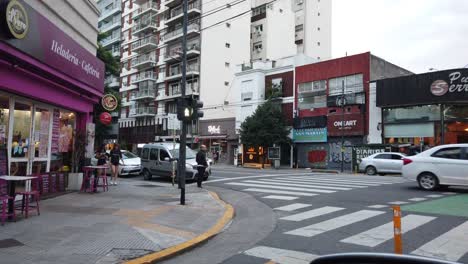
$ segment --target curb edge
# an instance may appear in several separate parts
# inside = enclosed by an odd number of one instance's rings
[[[177,245],[167,248],[163,250],[140,257],[136,259],[123,262],[126,264],[147,264],[156,263],[174,256],[197,246],[215,236],[222,231],[227,224],[233,219],[235,212],[233,206],[227,203],[221,199],[217,193],[212,191],[207,192],[215,199],[221,202],[225,209],[223,216],[207,231],[201,234],[194,238]]]

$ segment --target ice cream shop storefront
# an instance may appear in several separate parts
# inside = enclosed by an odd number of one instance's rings
[[[0,28],[0,160],[2,170],[0,174],[23,175],[53,171],[66,171],[70,170],[77,135],[84,135],[87,154],[93,152],[94,130],[92,119],[93,105],[99,102],[104,88],[104,64],[43,16],[23,2],[20,7],[16,6],[14,12],[1,9],[3,18],[7,12],[17,14],[17,18],[10,16],[6,19],[7,23]]]

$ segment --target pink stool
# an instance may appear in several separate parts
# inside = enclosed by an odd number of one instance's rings
[[[3,227],[5,221],[8,217],[12,217],[16,222],[16,216],[15,211],[14,209],[12,213],[8,213],[8,203],[11,199],[13,202],[15,198],[8,195],[8,191],[7,182],[6,180],[0,179],[0,194],[1,210],[0,219]]]
[[[25,218],[28,218],[30,210],[36,210],[38,215],[40,215],[40,210],[39,206],[40,194],[39,181],[41,177],[42,176],[36,176],[36,178],[26,181],[25,187],[25,191],[19,192],[18,192],[14,195],[22,195],[21,214],[25,213]]]

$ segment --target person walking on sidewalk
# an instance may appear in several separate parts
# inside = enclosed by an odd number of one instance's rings
[[[120,160],[122,160],[122,164],[124,164],[123,160],[122,153],[118,144],[115,144],[113,148],[110,152],[111,166],[112,172],[112,176],[111,185],[117,185],[118,176],[119,172],[119,166]]]
[[[206,167],[208,167],[206,156],[207,147],[205,145],[201,145],[200,149],[196,156],[196,161],[198,165],[197,171],[198,169],[197,180],[197,185],[200,189],[202,187],[202,183],[205,173]]]

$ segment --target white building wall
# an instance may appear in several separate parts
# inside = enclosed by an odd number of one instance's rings
[[[331,36],[332,0],[324,0],[320,1],[312,0],[303,0],[304,10],[305,10],[304,39],[304,54],[310,57],[322,60],[331,58]]]
[[[382,134],[381,125],[381,121],[382,123],[381,116],[381,108],[376,106],[376,82],[372,82],[369,86],[369,130],[368,141],[367,143],[371,144],[376,143],[374,144],[378,144],[382,143],[381,132]]]
[[[235,113],[236,121],[236,130],[240,129],[240,124],[244,121],[246,117],[250,116],[256,109],[264,100],[265,74],[262,70],[249,70],[251,71],[242,72],[236,75],[233,85],[237,94],[233,97],[236,102],[230,107],[231,111]],[[252,97],[250,100],[242,101],[242,92],[243,93],[252,92]],[[250,89],[245,89],[247,85]]]
[[[201,25],[201,55],[200,98],[204,103],[204,107],[209,109],[204,110],[205,116],[203,119],[213,119],[235,117],[235,112],[226,107],[226,108],[221,107],[225,101],[232,103],[232,83],[234,78],[235,66],[250,60],[250,15],[238,17],[215,26],[213,25],[228,18],[250,10],[250,1],[245,1],[234,5],[231,0],[204,0],[202,3],[203,14],[207,14],[202,18]],[[224,8],[229,3],[233,5],[229,8]],[[222,9],[215,13],[209,11]]]
[[[264,29],[264,34],[266,34],[266,43],[263,44],[266,46],[266,59],[275,60],[286,57],[296,55],[295,32],[295,20],[294,13],[292,9],[291,0],[277,0],[277,1],[267,6],[267,18],[265,19],[266,31]]]

